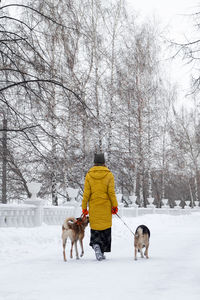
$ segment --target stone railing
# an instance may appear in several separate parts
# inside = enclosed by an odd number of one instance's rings
[[[49,225],[57,225],[62,224],[65,219],[72,216],[79,217],[81,214],[81,207],[80,207],[76,205],[71,205],[73,206],[61,207],[54,207],[48,206],[50,207],[44,207],[44,211],[43,222]]]
[[[27,184],[32,197],[26,200],[24,205],[18,205],[0,204],[0,227],[24,227],[39,226],[43,223],[51,225],[58,225],[62,224],[66,217],[75,216],[79,217],[81,214],[81,209],[80,204],[75,200],[78,194],[78,190],[72,189],[69,188],[67,192],[71,200],[66,206],[44,206],[44,201],[36,196],[40,189],[41,185],[40,183],[33,182]]]
[[[4,204],[0,205],[0,227],[20,227],[35,226],[36,207],[33,205],[10,205],[8,205]]]
[[[148,198],[149,206],[148,204],[146,208],[142,207],[137,207],[139,206],[135,203],[136,201],[136,197],[134,196],[130,196],[130,201],[131,199],[132,203],[129,207],[123,207],[123,203],[119,204],[119,213],[121,216],[128,217],[135,217],[147,214],[162,214],[179,215],[190,214],[193,212],[200,212],[200,210],[199,201],[195,201],[195,207],[191,208],[190,205],[191,201],[185,201],[185,205],[183,209],[180,206],[181,200],[175,200],[176,205],[172,209],[168,204],[168,199],[162,199],[162,207],[160,208],[156,208],[156,206],[152,203],[154,202],[154,198]]]
[[[78,190],[68,189],[68,194],[71,200],[71,201],[64,206],[43,206],[43,200],[37,198],[37,193],[39,190],[41,185],[37,183],[31,183],[29,187],[32,197],[26,200],[24,205],[0,204],[0,227],[26,227],[39,226],[43,223],[50,225],[61,225],[66,218],[71,216],[78,217],[81,215],[81,203],[76,201]],[[199,202],[195,200],[195,207],[193,208],[190,207],[190,201],[185,201],[185,206],[183,210],[180,206],[180,200],[175,201],[176,205],[173,209],[169,207],[167,199],[162,199],[162,208],[156,208],[154,204],[154,198],[148,198],[148,204],[146,208],[138,207],[135,196],[129,196],[132,203],[129,207],[124,207],[122,200],[122,194],[118,194],[117,197],[119,205],[119,215],[126,217],[135,217],[147,214],[168,214],[172,215],[189,214],[193,212],[200,212]]]
[[[28,227],[39,226],[43,223],[50,225],[58,225],[62,224],[65,218],[72,216],[79,217],[81,214],[81,207],[77,207],[77,205],[53,207],[54,206],[31,205],[8,205],[2,204],[4,205],[0,205],[0,227]]]
[[[43,206],[42,202],[38,200],[35,204],[30,200],[30,204],[18,205],[0,204],[0,227],[28,227],[39,226],[43,223],[50,225],[61,225],[66,217],[72,216],[79,217],[81,214],[81,207],[80,203],[71,202],[66,206]],[[147,214],[164,214],[177,215],[190,214],[193,212],[200,212],[200,207],[191,208],[187,202],[183,210],[178,204],[174,208],[170,208],[167,204],[163,204],[162,208],[156,208],[153,204],[149,204],[146,208],[140,208],[135,204],[129,207],[124,207],[123,204],[119,204],[119,215],[123,217],[134,217],[141,216]]]

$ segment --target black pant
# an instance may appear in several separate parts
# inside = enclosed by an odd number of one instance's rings
[[[91,229],[90,246],[92,246],[96,244],[100,244],[99,245],[101,249],[102,253],[107,252],[111,252],[111,228],[107,228],[109,229],[101,230],[95,230]]]

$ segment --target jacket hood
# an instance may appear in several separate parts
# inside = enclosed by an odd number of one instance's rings
[[[88,172],[89,177],[90,176],[94,179],[101,179],[105,177],[109,172],[110,174],[110,170],[106,167],[104,166],[96,166],[92,167]]]

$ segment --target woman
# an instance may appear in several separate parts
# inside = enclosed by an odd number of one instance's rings
[[[85,181],[83,198],[82,203],[82,210],[84,215],[88,215],[87,206],[89,206],[89,216],[91,231],[90,244],[93,248],[95,252],[96,257],[99,261],[105,258],[104,252],[111,252],[111,237],[112,215],[118,213],[118,205],[115,193],[114,182],[114,177],[112,173],[105,165],[105,159],[103,153],[99,153],[94,155],[94,166],[90,169],[86,175]]]

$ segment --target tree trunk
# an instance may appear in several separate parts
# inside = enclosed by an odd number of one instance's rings
[[[4,117],[3,122],[3,132],[2,145],[3,149],[2,153],[3,155],[2,160],[3,158],[2,175],[2,203],[6,204],[7,202],[7,121]]]

